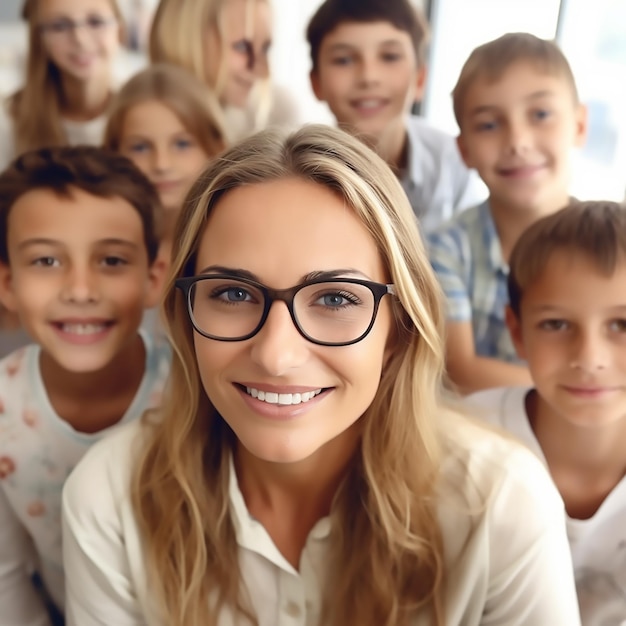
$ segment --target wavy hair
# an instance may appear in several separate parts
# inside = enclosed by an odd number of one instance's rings
[[[8,99],[8,112],[13,121],[16,154],[40,148],[65,145],[67,141],[61,122],[62,85],[60,71],[49,59],[44,48],[40,31],[38,7],[41,0],[25,0],[22,16],[28,25],[28,49],[24,85]],[[122,16],[116,0],[109,0],[113,13],[121,28],[123,24]]]
[[[437,492],[442,451],[438,427],[444,357],[442,297],[422,244],[412,210],[397,179],[385,163],[359,141],[337,129],[312,124],[286,137],[274,131],[264,131],[230,149],[209,166],[190,191],[174,237],[173,258],[164,301],[166,325],[174,353],[169,393],[160,418],[151,425],[145,450],[133,471],[132,502],[145,543],[153,594],[160,603],[164,621],[172,626],[217,626],[220,607],[231,606],[256,624],[256,620],[242,593],[235,531],[229,512],[229,462],[235,437],[203,391],[193,346],[193,335],[183,295],[175,287],[176,278],[193,275],[199,243],[211,213],[223,195],[236,188],[295,176],[332,189],[355,211],[375,241],[397,293],[393,306],[398,346],[385,366],[374,401],[361,418],[363,426],[360,448],[333,501],[330,555],[322,623],[334,626],[397,626],[406,624],[417,609],[429,611],[434,625],[444,625],[444,574],[442,538],[437,516]]]
[[[163,104],[175,114],[187,131],[193,135],[209,158],[215,156],[225,148],[224,133],[220,123],[221,117],[219,106],[212,93],[202,84],[182,68],[166,64],[154,64],[133,76],[116,95],[112,104],[104,135],[104,146],[115,151],[119,151],[124,129],[124,121],[129,110],[138,104],[151,100],[155,100]]]

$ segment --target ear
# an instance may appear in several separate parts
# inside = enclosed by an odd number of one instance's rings
[[[526,360],[526,353],[523,340],[521,321],[513,311],[510,306],[507,305],[505,312],[505,320],[514,346],[518,356],[522,359]]]
[[[456,137],[456,140],[458,149],[461,157],[466,166],[471,169],[474,167],[472,159],[465,140],[465,137],[462,132]]]
[[[17,304],[15,295],[13,289],[13,283],[11,270],[8,264],[0,261],[0,303],[8,310],[14,313],[17,313]]]
[[[144,308],[151,308],[159,304],[162,296],[165,278],[169,267],[169,264],[160,252],[148,270],[148,279],[149,283],[146,293]]]
[[[325,100],[322,89],[318,71],[316,69],[312,69],[309,74],[310,82],[312,90],[316,98],[320,101],[324,102]]]
[[[415,89],[414,102],[421,102],[423,98],[426,84],[427,74],[427,67],[424,65],[418,66],[416,75],[415,84]]]
[[[574,143],[576,147],[582,147],[586,141],[588,129],[588,110],[585,104],[578,104],[575,115],[575,138]]]

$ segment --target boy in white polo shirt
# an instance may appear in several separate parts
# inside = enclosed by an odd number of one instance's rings
[[[425,18],[408,0],[326,0],[311,19],[307,29],[312,65],[310,76],[312,87],[318,99],[327,102],[340,127],[362,139],[379,153],[398,175],[423,231],[428,231],[462,210],[482,202],[487,196],[487,191],[475,172],[467,168],[461,159],[454,137],[428,124],[423,118],[409,114],[413,104],[421,100],[425,86],[428,28]]]
[[[481,408],[481,416],[520,438],[545,462],[563,498],[568,515],[568,535],[572,553],[583,626],[617,625],[626,623],[626,427],[626,206],[609,202],[578,202],[536,222],[520,237],[510,256],[508,326],[519,355],[527,361],[534,387],[505,387],[470,395],[468,402]]]

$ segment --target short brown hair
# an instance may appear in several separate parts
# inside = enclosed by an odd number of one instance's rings
[[[16,201],[31,190],[46,189],[64,197],[71,196],[72,187],[103,198],[121,197],[135,208],[142,221],[145,244],[150,264],[156,259],[160,236],[158,225],[160,221],[161,206],[158,194],[148,179],[130,160],[112,151],[92,146],[64,146],[36,150],[25,153],[16,159],[0,175],[0,262],[9,264],[7,235],[9,214]]]
[[[390,23],[396,28],[408,33],[411,38],[415,52],[418,65],[423,66],[426,61],[429,32],[428,24],[422,12],[408,0],[326,0],[318,9],[309,22],[306,33],[307,40],[310,46],[310,53],[313,71],[317,69],[319,52],[324,38],[332,31],[342,23],[351,22],[364,23],[381,21]]]
[[[521,236],[514,247],[510,257],[508,283],[509,304],[515,315],[519,318],[522,298],[525,290],[537,280],[554,252],[563,250],[581,254],[589,258],[605,275],[611,275],[622,258],[626,258],[626,204],[607,201],[574,202],[557,212],[541,219],[530,226]]]
[[[570,65],[562,51],[553,41],[542,39],[528,33],[508,33],[496,39],[486,43],[474,49],[464,64],[452,93],[454,113],[458,126],[462,129],[463,106],[468,91],[471,86],[478,78],[485,77],[490,81],[497,81],[509,67],[519,62],[530,62],[543,72],[562,77],[570,85],[575,103],[578,102],[578,93],[574,77]]]

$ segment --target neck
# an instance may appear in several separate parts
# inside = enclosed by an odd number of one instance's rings
[[[567,205],[570,199],[568,193],[563,193],[543,203],[532,206],[518,206],[491,196],[489,202],[491,212],[501,245],[503,259],[506,263],[514,246],[522,232],[539,219],[553,213]]]
[[[406,146],[407,140],[406,135],[406,131],[403,118],[396,121],[397,122],[387,128],[381,135],[374,137],[367,137],[366,142],[391,168],[398,176],[406,167],[407,161]]]
[[[626,442],[626,417],[606,426],[591,428],[579,426],[563,418],[550,408],[535,392],[529,399],[527,412],[531,420],[531,424],[549,465],[571,470],[580,474],[585,474],[591,477],[611,475],[621,478],[626,472],[626,460],[624,453]]]
[[[61,110],[64,117],[73,121],[89,121],[104,114],[109,104],[112,94],[110,83],[110,77],[101,77],[87,81],[79,81],[73,78],[62,75],[62,95]]]
[[[40,356],[40,366],[41,376],[53,406],[55,397],[64,403],[71,398],[72,402],[96,403],[100,400],[108,400],[129,391],[135,391],[143,377],[145,369],[145,347],[142,339],[138,333],[132,341],[122,350],[103,368],[97,371],[83,372],[68,371],[57,363],[46,351],[42,350]]]

